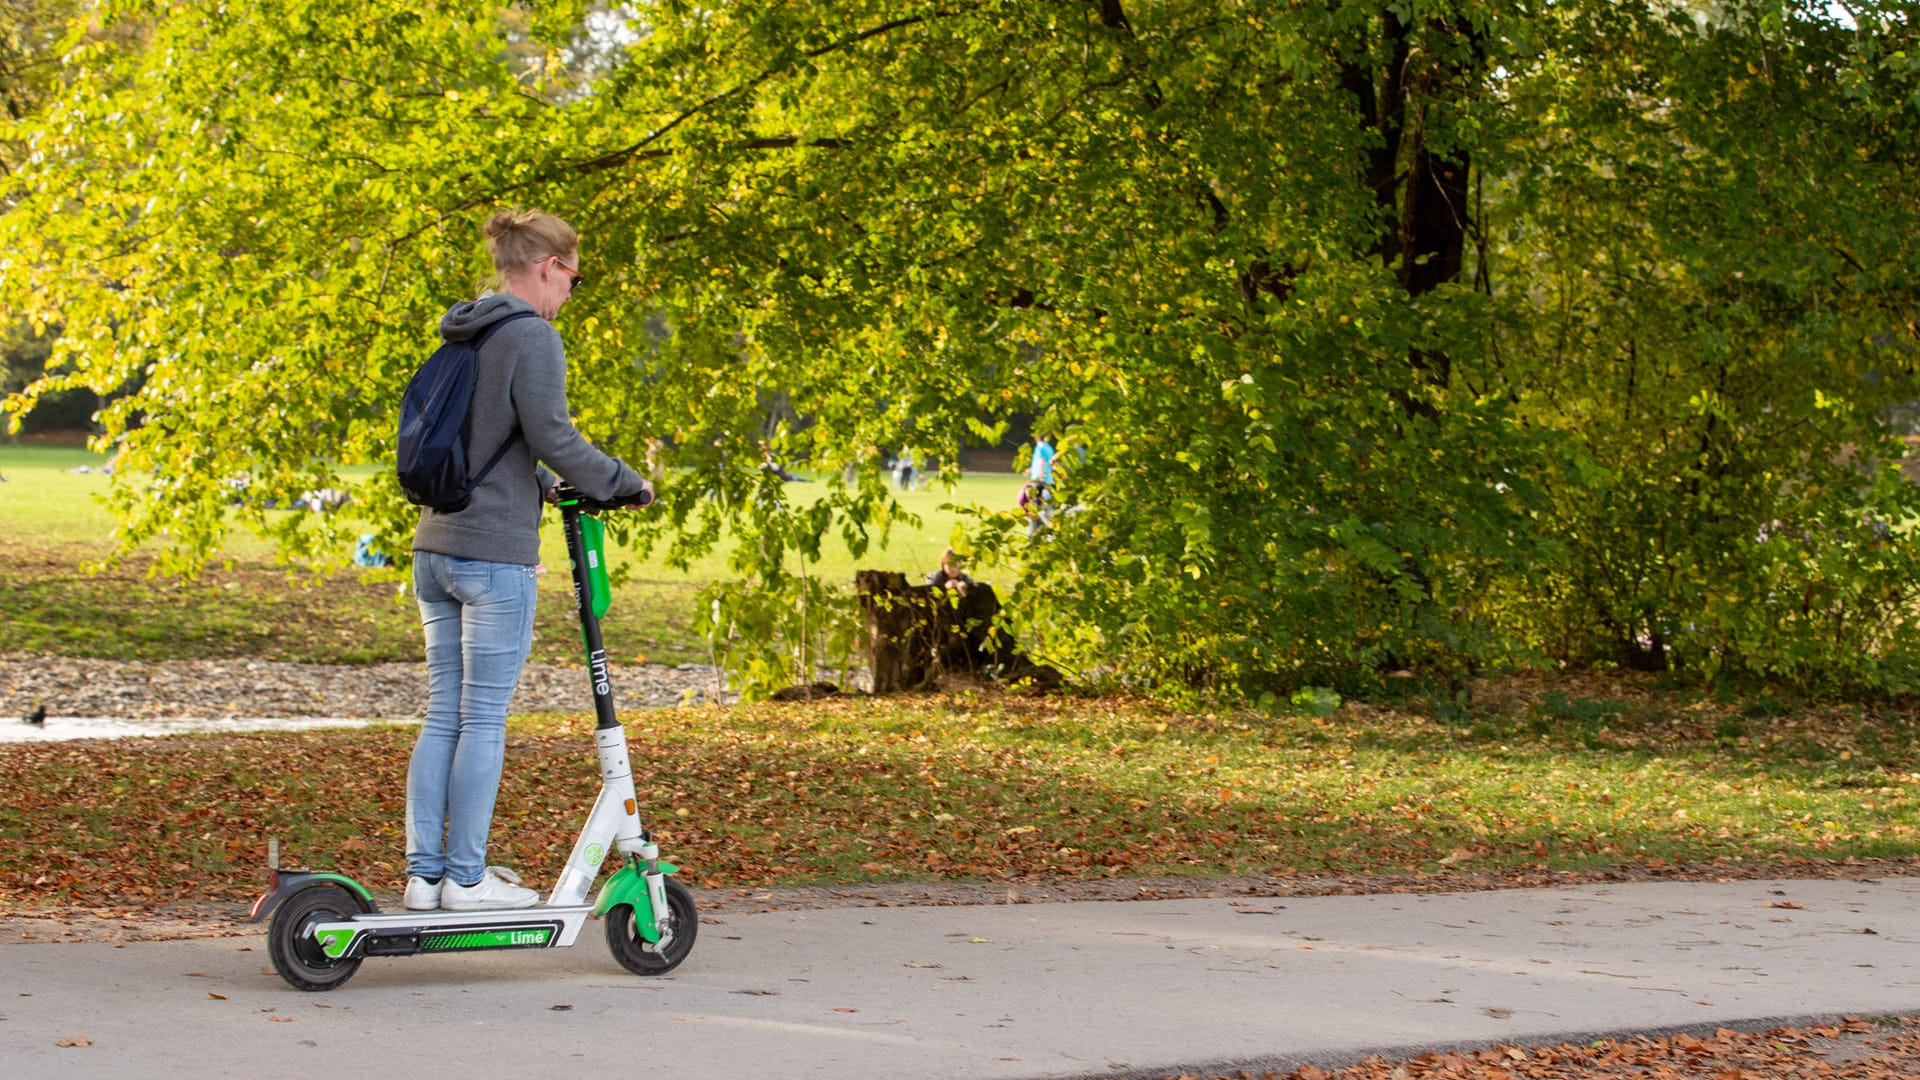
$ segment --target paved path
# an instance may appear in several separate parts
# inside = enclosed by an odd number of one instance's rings
[[[410,721],[347,717],[233,717],[177,716],[134,718],[114,716],[90,717],[49,716],[41,725],[0,723],[0,743],[58,742],[84,739],[158,737],[194,733],[233,733],[263,731],[296,731],[338,727],[364,727],[382,723],[402,723]]]
[[[0,944],[0,1077],[574,1076],[659,1070],[680,1080],[1094,1077],[1337,1064],[1363,1054],[1836,1015],[1920,1011],[1920,877],[1882,880],[1640,884],[1466,894],[846,909],[719,915],[704,923],[694,954],[678,972],[653,980],[626,975],[607,954],[593,923],[572,950],[368,960],[348,985],[324,995],[294,992],[270,972],[261,936],[136,944]],[[82,1035],[90,1046],[57,1046]]]

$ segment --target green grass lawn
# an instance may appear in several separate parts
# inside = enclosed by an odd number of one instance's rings
[[[417,615],[396,573],[350,567],[318,581],[276,565],[269,542],[240,531],[230,536],[223,553],[229,567],[212,567],[196,581],[150,576],[151,551],[137,551],[118,567],[96,574],[82,568],[113,551],[114,518],[97,500],[110,481],[96,471],[106,460],[82,449],[0,444],[0,587],[0,618],[7,623],[6,651],[76,657],[166,659],[245,657],[273,660],[348,663],[418,659]],[[627,570],[604,628],[610,648],[619,660],[675,663],[708,660],[707,648],[692,629],[696,592],[727,575],[725,546],[683,571],[615,549],[611,562]],[[914,574],[934,569],[959,517],[947,504],[1009,508],[1018,496],[1018,476],[969,474],[951,491],[937,485],[900,493],[901,505],[923,520],[916,528],[897,523],[880,549],[855,560],[835,533],[809,573],[850,586],[856,568],[896,569]],[[543,534],[544,577],[533,655],[538,662],[578,661],[579,635],[572,611],[568,561],[555,514]],[[820,482],[794,482],[788,488],[796,502],[824,496]]]
[[[700,710],[651,710],[628,716],[644,815],[694,885],[747,886],[922,880],[1062,880],[1157,875],[1378,875],[1440,879],[1470,873],[1495,882],[1562,870],[1766,863],[1912,857],[1920,847],[1920,738],[1910,717],[1837,708],[1775,717],[1687,698],[1627,679],[1541,693],[1541,684],[1502,683],[1462,723],[1437,723],[1422,710],[1348,704],[1328,717],[1177,712],[1135,701],[970,694]],[[198,897],[241,901],[260,887],[265,838],[281,839],[289,862],[344,871],[385,889],[402,880],[402,799],[411,728],[0,746],[0,901],[26,906],[159,907],[190,883]],[[596,780],[589,714],[524,717],[513,721],[490,858],[542,880],[558,873]]]

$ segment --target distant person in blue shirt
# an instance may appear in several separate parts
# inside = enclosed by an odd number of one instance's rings
[[[1047,435],[1041,435],[1036,437],[1029,468],[1029,479],[1049,485],[1053,484],[1053,462],[1056,452]]]

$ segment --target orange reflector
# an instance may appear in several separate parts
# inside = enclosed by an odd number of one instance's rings
[[[636,807],[635,800],[630,798],[625,803],[625,810],[628,815],[632,815],[636,813]]]

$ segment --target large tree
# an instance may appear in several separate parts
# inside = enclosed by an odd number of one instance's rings
[[[126,465],[116,493],[133,543],[165,530],[186,566],[218,544],[235,475],[271,495],[329,484],[338,462],[390,456],[393,404],[441,309],[482,277],[476,223],[498,205],[542,205],[580,225],[592,282],[565,317],[579,423],[602,444],[665,469],[665,513],[637,526],[683,555],[734,529],[741,580],[709,606],[718,636],[749,623],[794,645],[838,603],[804,568],[829,529],[861,542],[896,513],[878,471],[885,452],[909,447],[947,462],[1015,414],[1060,437],[1060,516],[1033,541],[1010,513],[986,513],[963,543],[1018,570],[1021,629],[1048,655],[1082,671],[1263,689],[1524,656],[1724,667],[1893,687],[1912,679],[1913,647],[1870,629],[1905,617],[1914,563],[1902,528],[1916,500],[1894,477],[1882,406],[1911,396],[1915,5],[1643,2],[865,2],[624,6],[632,42],[611,51],[579,5],[331,3],[103,4],[99,25],[140,22],[143,42],[77,34],[61,92],[20,134],[34,150],[0,222],[0,306],[63,330],[48,387],[139,385],[103,417]],[[294,556],[342,547],[324,519],[273,522]],[[768,453],[829,478],[799,498],[759,465]],[[389,482],[370,496],[390,536],[405,533],[407,511]]]

